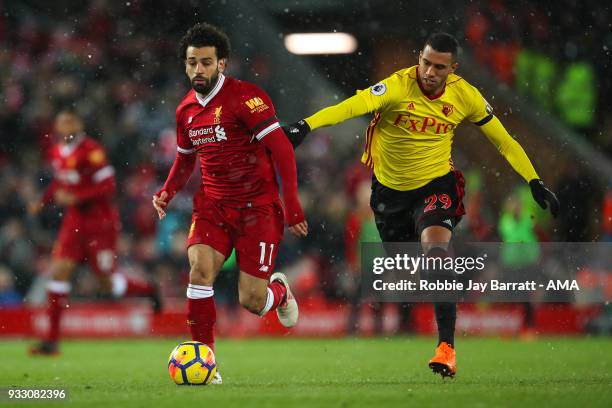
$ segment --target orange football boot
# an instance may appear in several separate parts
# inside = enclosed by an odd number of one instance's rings
[[[435,355],[429,362],[429,366],[435,374],[439,374],[443,377],[454,377],[456,370],[456,354],[455,349],[446,342],[442,342],[435,350]]]

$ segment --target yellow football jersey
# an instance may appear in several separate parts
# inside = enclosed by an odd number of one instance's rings
[[[455,129],[464,119],[476,124],[518,173],[527,181],[539,178],[529,159],[517,141],[510,136],[499,120],[492,114],[492,110],[478,90],[458,75],[450,74],[442,91],[434,97],[427,96],[420,88],[417,66],[398,71],[382,81],[336,105],[325,108],[305,119],[311,130],[336,124],[348,119],[372,112],[376,113],[367,130],[365,150],[362,156],[362,162],[371,167],[379,182],[388,187],[402,191],[417,189],[452,170],[451,148]]]
[[[377,179],[384,185],[397,190],[412,190],[420,187],[452,170],[451,148],[455,128],[465,119],[477,123],[489,117],[493,112],[478,90],[458,75],[450,74],[443,90],[436,97],[429,97],[424,94],[417,79],[417,65],[397,72],[374,86],[359,92],[368,105],[368,110],[376,113],[367,131],[366,144],[362,159],[363,163],[373,168]]]

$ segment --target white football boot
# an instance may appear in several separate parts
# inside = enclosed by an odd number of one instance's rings
[[[297,323],[299,315],[298,305],[290,289],[286,275],[279,272],[277,272],[271,275],[270,282],[279,281],[285,286],[287,292],[286,295],[286,300],[277,307],[277,313],[280,323],[285,327],[289,328],[295,326]]]
[[[212,385],[218,385],[222,384],[222,378],[220,373],[218,369],[217,370],[210,383]]]

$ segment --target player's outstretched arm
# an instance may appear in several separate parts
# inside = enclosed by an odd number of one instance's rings
[[[340,123],[352,118],[360,116],[372,112],[389,103],[391,100],[390,92],[371,91],[365,90],[359,92],[355,95],[335,105],[323,109],[309,117],[289,125],[286,125],[282,127],[287,136],[294,148],[300,145],[303,141],[308,133],[321,127],[330,126]],[[381,86],[379,83],[373,87]]]
[[[298,196],[297,177],[295,158],[293,150],[288,140],[279,128],[262,138],[262,142],[270,152],[273,163],[281,179],[285,209],[286,222],[289,227],[290,232],[297,236],[306,236],[308,232],[308,228]]]
[[[311,129],[307,122],[303,119],[299,121],[292,124],[282,126],[282,128],[292,145],[294,149],[298,147],[303,141]]]
[[[487,137],[498,149],[503,156],[520,175],[529,183],[534,200],[544,209],[549,208],[553,216],[557,217],[560,205],[559,201],[554,193],[545,186],[543,182],[539,177],[531,162],[523,149],[520,145],[506,130],[497,117],[493,116],[488,122],[479,127]]]
[[[165,210],[167,206],[174,196],[178,192],[184,187],[193,172],[197,155],[193,152],[186,154],[178,152],[172,167],[162,189],[155,194],[152,199],[152,204],[158,213],[159,219],[163,219],[166,215]]]

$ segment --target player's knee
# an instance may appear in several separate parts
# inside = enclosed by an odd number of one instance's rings
[[[60,259],[62,260],[57,260],[53,262],[51,269],[51,276],[53,280],[58,281],[68,281],[75,267],[74,262],[67,260]]]
[[[452,236],[452,232],[448,228],[436,225],[432,225],[423,229],[421,236],[421,242],[423,249],[424,253],[429,252],[432,248],[439,247],[446,249],[450,240]]]
[[[192,284],[208,286],[212,286],[214,282],[214,275],[212,266],[208,265],[206,263],[197,260],[191,263],[190,274],[190,283]]]
[[[110,276],[104,275],[105,276],[101,276],[98,278],[101,291],[106,294],[112,294],[112,282],[110,278]]]
[[[246,293],[242,292],[239,292],[239,301],[241,305],[246,309],[252,313],[257,314],[264,308],[266,301],[266,297],[250,292]]]

